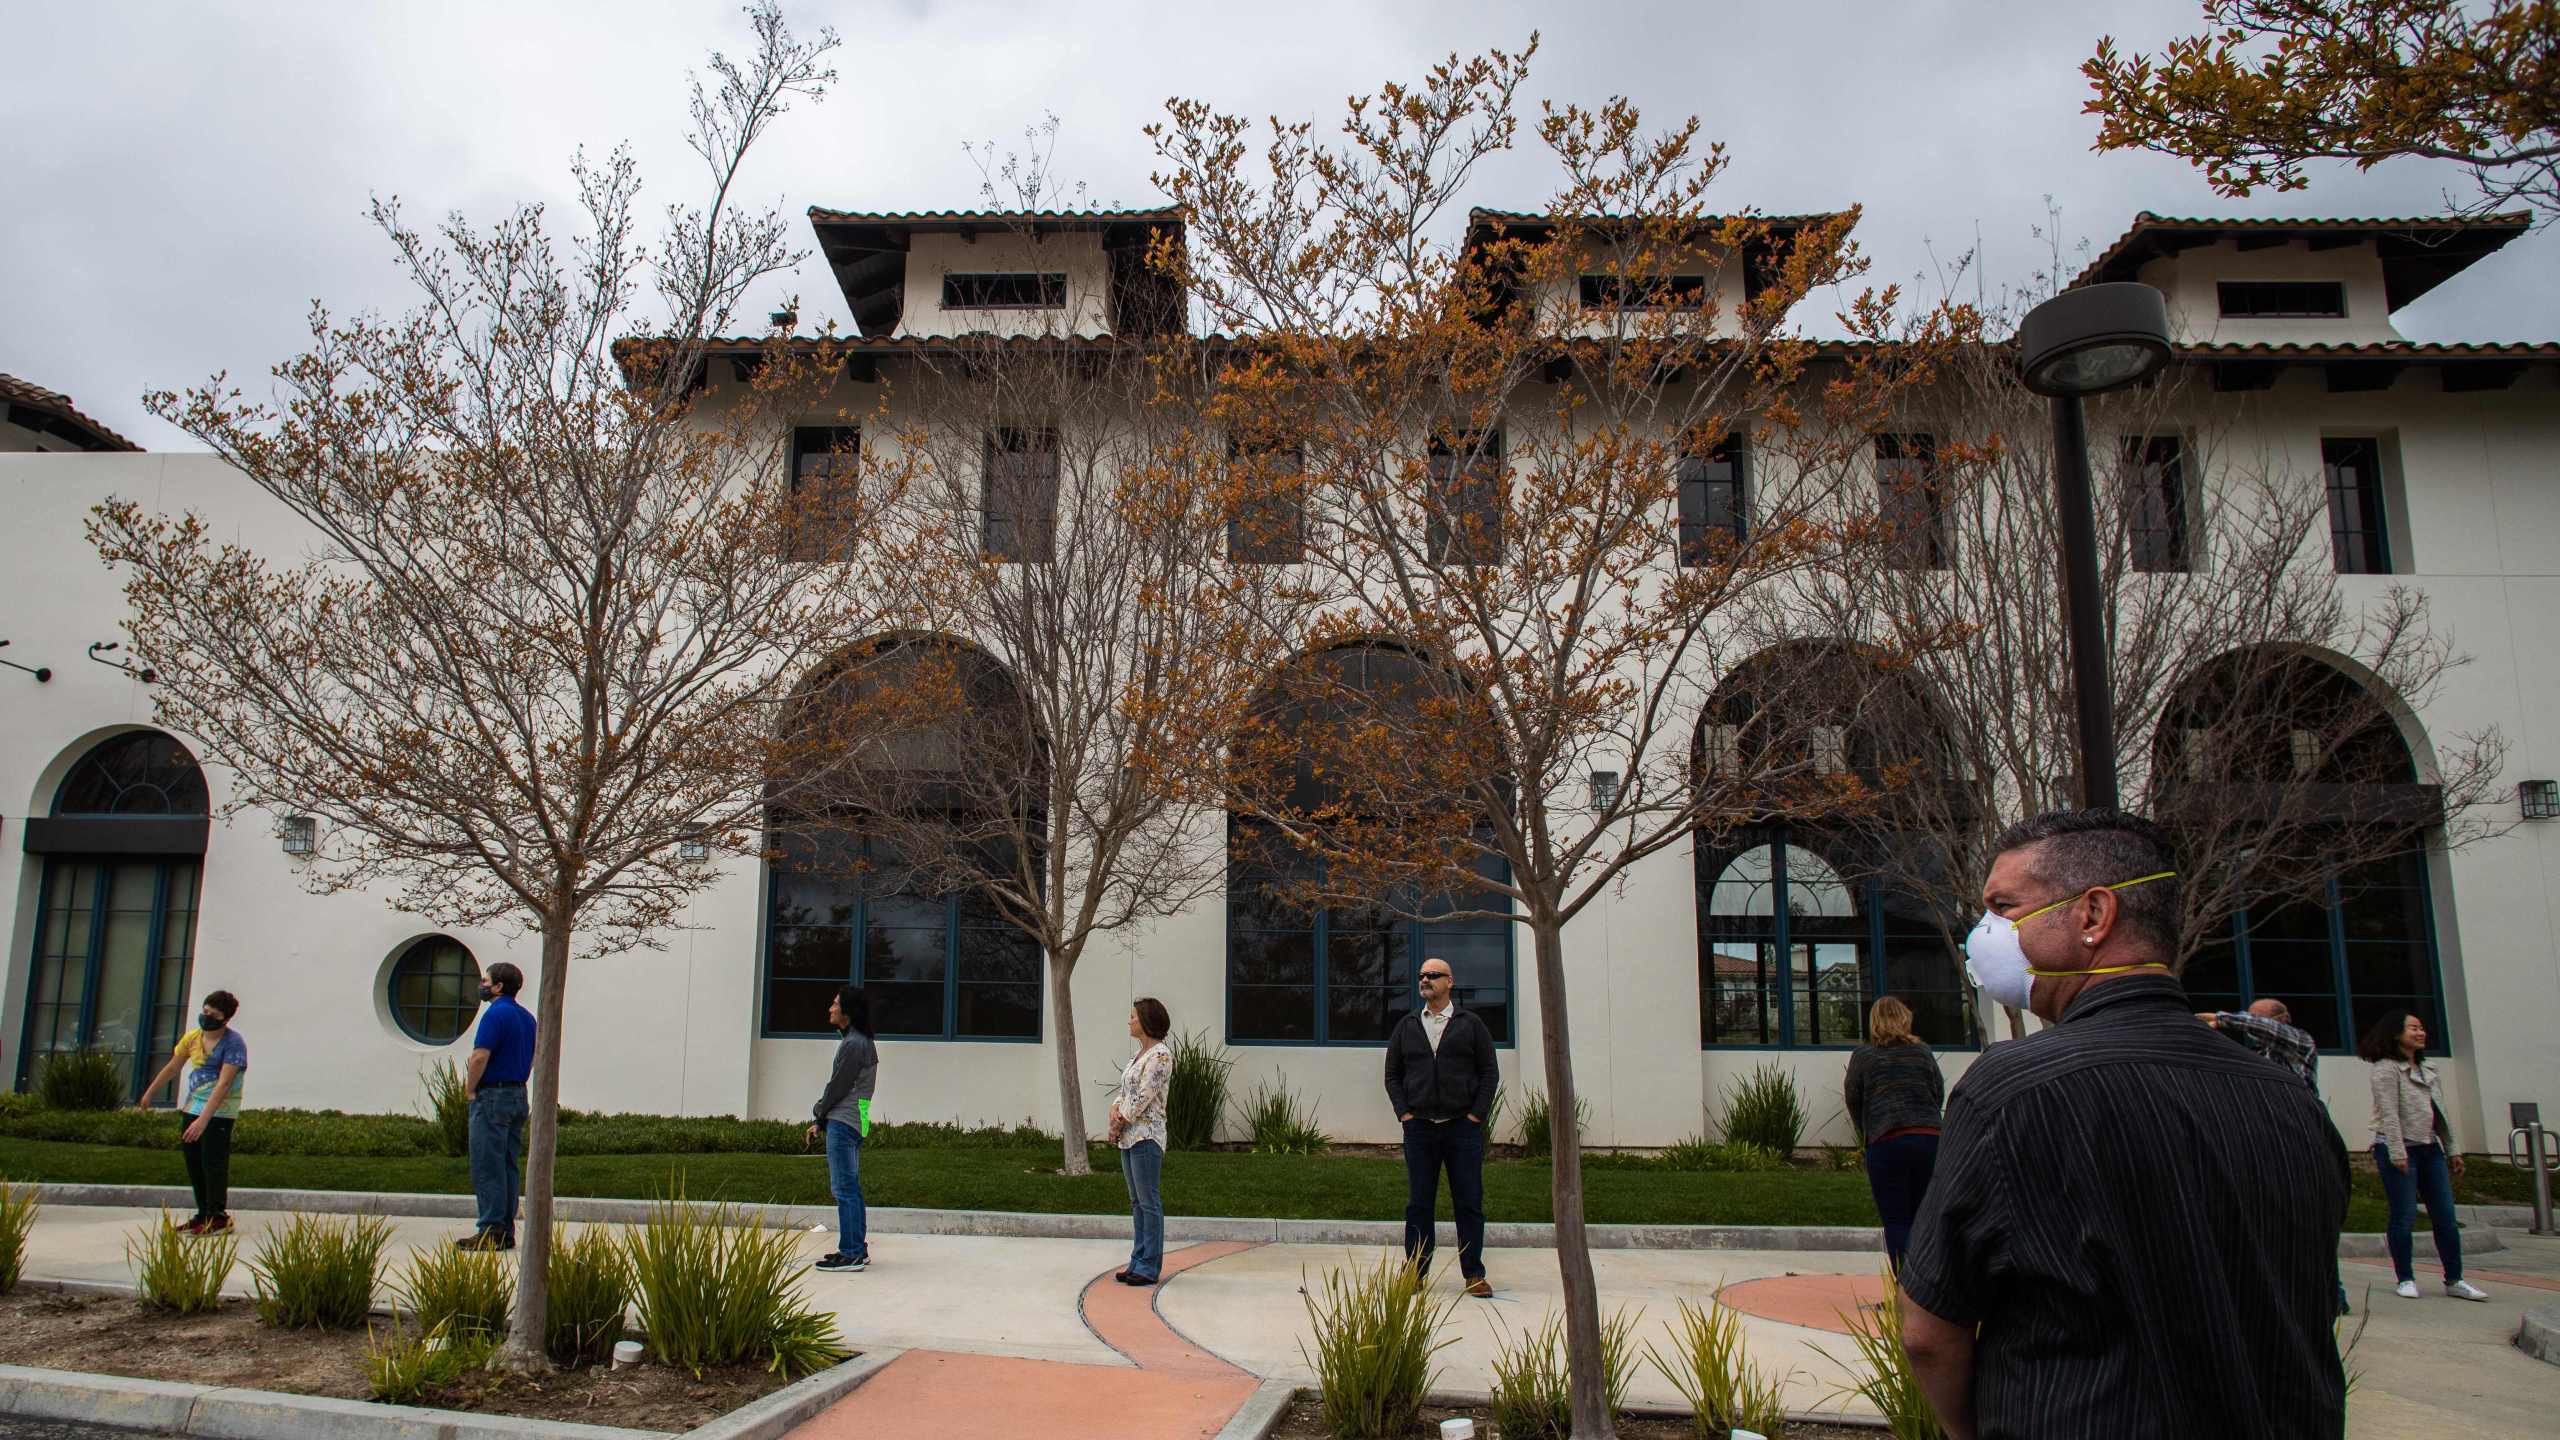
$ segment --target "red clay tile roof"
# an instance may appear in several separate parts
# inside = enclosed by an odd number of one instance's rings
[[[68,395],[46,389],[16,377],[0,372],[0,401],[11,407],[28,409],[53,418],[56,423],[45,428],[61,433],[90,449],[141,452],[143,448],[78,410]]]
[[[1788,215],[1741,214],[1737,215],[1707,215],[1698,217],[1700,224],[1720,223],[1729,219],[1751,220],[1782,228],[1800,227],[1836,219],[1847,212],[1817,212]],[[1531,212],[1475,207],[1469,211],[1470,227],[1496,222],[1515,225],[1541,225],[1554,223],[1557,218],[1542,212]],[[1628,217],[1599,213],[1584,213],[1570,217],[1575,223],[1596,225],[1623,220]]]
[[[812,205],[806,214],[812,223],[870,224],[888,226],[933,225],[998,225],[1019,224],[1068,225],[1178,222],[1183,218],[1179,209],[1169,208],[1104,210],[1100,209],[1025,211],[943,210],[892,212],[843,211]]]
[[[2407,360],[2456,359],[2560,360],[2560,342],[2423,342],[2397,341],[2329,343],[2238,343],[2222,342],[2181,345],[2179,355],[2197,358],[2403,359]]]
[[[2130,228],[2069,282],[2067,289],[2097,282],[2133,280],[2144,263],[2163,254],[2237,234],[2318,234],[2366,237],[2389,242],[2384,256],[2387,273],[2395,259],[2405,262],[2433,258],[2434,265],[2402,265],[2408,273],[2387,276],[2394,310],[2530,229],[2531,212],[2517,211],[2481,216],[2451,215],[2349,218],[2243,218],[2175,217],[2139,211]]]

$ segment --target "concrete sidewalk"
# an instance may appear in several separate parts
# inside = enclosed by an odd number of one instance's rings
[[[1119,1240],[874,1234],[874,1267],[859,1275],[807,1275],[807,1294],[833,1309],[855,1348],[879,1347],[1069,1363],[1105,1379],[1143,1365],[1100,1335],[1081,1309],[1090,1285],[1126,1260]],[[2355,1359],[2365,1372],[2351,1408],[2350,1436],[2389,1440],[2442,1431],[2448,1418],[2462,1419],[2469,1440],[2541,1440],[2560,1406],[2560,1373],[2510,1344],[2524,1309],[2560,1296],[2560,1241],[2506,1232],[2507,1250],[2478,1257],[2469,1274],[2494,1296],[2488,1305],[2445,1300],[2431,1263],[2419,1266],[2427,1298],[2412,1303],[2392,1296],[2388,1263],[2346,1262],[2349,1290],[2373,1313]],[[1703,1304],[1728,1283],[1758,1364],[1791,1371],[1789,1406],[1799,1409],[1850,1409],[1835,1394],[1847,1375],[1816,1348],[1845,1357],[1852,1351],[1833,1314],[1872,1286],[1878,1257],[1842,1251],[1628,1250],[1594,1253],[1605,1308],[1641,1307],[1643,1338],[1665,1339],[1680,1299]],[[1256,1378],[1304,1379],[1309,1322],[1300,1284],[1341,1263],[1375,1263],[1377,1249],[1265,1243],[1218,1247],[1153,1292],[1150,1310],[1176,1337]],[[1496,1298],[1458,1301],[1439,1385],[1449,1391],[1485,1391],[1496,1338],[1543,1322],[1561,1291],[1552,1250],[1498,1247],[1487,1252]],[[124,1287],[133,1283],[122,1242],[157,1211],[48,1204],[29,1243],[27,1278]],[[450,1220],[399,1217],[388,1256],[395,1268],[418,1246],[444,1244],[468,1227]],[[243,1257],[282,1212],[240,1212]],[[1634,1382],[1638,1401],[1676,1402],[1670,1387],[1648,1367]],[[801,1231],[803,1252],[812,1260],[832,1246],[832,1235]],[[1444,1264],[1435,1284],[1455,1287],[1455,1264]],[[247,1294],[246,1268],[233,1274],[232,1291]]]

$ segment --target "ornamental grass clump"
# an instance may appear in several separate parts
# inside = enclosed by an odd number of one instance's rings
[[[1786,1163],[1779,1154],[1756,1144],[1738,1141],[1711,1141],[1700,1135],[1693,1135],[1664,1148],[1659,1157],[1661,1168],[1687,1172],[1770,1172],[1786,1169]]]
[[[1684,1299],[1679,1302],[1679,1320],[1668,1355],[1648,1342],[1645,1355],[1682,1396],[1692,1411],[1693,1433],[1701,1440],[1721,1440],[1734,1428],[1748,1429],[1773,1439],[1785,1430],[1784,1374],[1768,1375],[1748,1360],[1738,1313],[1714,1304],[1701,1308]]]
[[[637,1317],[658,1360],[700,1376],[709,1367],[760,1361],[783,1378],[809,1373],[840,1361],[846,1355],[832,1314],[812,1309],[798,1292],[798,1234],[788,1230],[768,1230],[759,1218],[743,1220],[727,1205],[700,1207],[679,1196],[653,1205],[650,1219],[626,1241],[636,1295]]]
[[[591,1226],[573,1234],[556,1229],[549,1269],[549,1294],[545,1317],[545,1348],[553,1362],[571,1366],[608,1361],[614,1344],[623,1337],[634,1288],[629,1258],[621,1242],[608,1230]]]
[[[1569,1366],[1562,1315],[1551,1313],[1540,1327],[1497,1341],[1489,1412],[1504,1440],[1568,1440],[1572,1432]],[[1612,1415],[1622,1409],[1640,1357],[1632,1340],[1642,1314],[1622,1308],[1603,1324],[1601,1340],[1606,1404]]]
[[[402,1306],[411,1312],[419,1332],[441,1332],[449,1341],[477,1335],[504,1339],[514,1300],[515,1268],[511,1258],[495,1251],[463,1251],[445,1245],[418,1250],[393,1288]]]
[[[1553,1108],[1548,1096],[1542,1091],[1532,1089],[1522,1101],[1519,1124],[1519,1142],[1524,1159],[1546,1159],[1553,1155]],[[1588,1132],[1592,1110],[1587,1100],[1577,1097],[1575,1134],[1579,1137]]]
[[[111,1053],[93,1049],[57,1051],[46,1057],[37,1072],[37,1088],[46,1108],[57,1111],[113,1111],[125,1104],[127,1093],[126,1063]]]
[[[33,1184],[15,1185],[0,1180],[0,1297],[10,1293],[22,1277],[29,1236],[41,1207]]]
[[[1166,1124],[1169,1147],[1176,1150],[1207,1150],[1215,1141],[1219,1122],[1227,1108],[1234,1058],[1211,1045],[1203,1032],[1174,1036],[1169,1043],[1172,1064],[1169,1078],[1166,1109]]]
[[[1767,1062],[1732,1083],[1726,1092],[1723,1128],[1727,1141],[1757,1145],[1783,1158],[1792,1156],[1800,1141],[1809,1117],[1793,1074],[1775,1062]]]
[[[1815,1351],[1860,1379],[1833,1391],[1833,1399],[1851,1396],[1862,1399],[1881,1416],[1894,1440],[1944,1440],[1945,1431],[1917,1381],[1902,1339],[1901,1298],[1890,1267],[1884,1272],[1885,1292],[1882,1304],[1840,1314],[1857,1352],[1857,1363],[1845,1362],[1817,1345]]]
[[[1326,1272],[1320,1284],[1302,1284],[1301,1291],[1311,1322],[1314,1350],[1301,1341],[1301,1352],[1318,1380],[1321,1421],[1331,1435],[1346,1440],[1403,1435],[1412,1427],[1435,1378],[1434,1355],[1453,1340],[1439,1335],[1457,1301],[1454,1294],[1435,1302],[1420,1269],[1402,1254],[1384,1254],[1373,1268],[1348,1265]]]
[[[265,1323],[285,1329],[352,1330],[367,1323],[383,1267],[382,1253],[391,1235],[391,1222],[385,1217],[324,1217],[299,1213],[265,1236],[249,1262],[258,1316]]]
[[[395,1320],[385,1331],[369,1325],[363,1361],[371,1398],[388,1403],[407,1403],[419,1399],[426,1391],[452,1382],[466,1372],[484,1367],[504,1336],[461,1325],[404,1326]]]
[[[1245,1105],[1245,1127],[1250,1135],[1253,1153],[1269,1155],[1311,1155],[1323,1152],[1331,1146],[1333,1138],[1316,1123],[1312,1109],[1283,1082],[1258,1087]]]
[[[435,1139],[445,1155],[457,1157],[468,1154],[470,1101],[458,1065],[449,1059],[440,1065],[431,1065],[421,1070],[421,1085],[426,1118],[433,1128]]]
[[[233,1269],[237,1252],[237,1235],[228,1233],[208,1239],[197,1238],[176,1227],[165,1209],[156,1221],[147,1221],[125,1240],[125,1251],[135,1270],[139,1299],[151,1308],[188,1316],[211,1310],[219,1306],[222,1287]]]

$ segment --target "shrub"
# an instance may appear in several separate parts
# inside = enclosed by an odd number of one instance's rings
[[[1493,1097],[1483,1118],[1483,1128],[1488,1147],[1497,1142],[1508,1099],[1508,1092],[1498,1084]]]
[[[419,1332],[442,1332],[449,1340],[474,1335],[503,1337],[508,1327],[515,1286],[514,1265],[498,1251],[462,1251],[446,1245],[421,1249],[413,1255],[403,1278],[392,1286],[403,1306],[412,1312]]]
[[[1690,1172],[1768,1172],[1786,1169],[1786,1161],[1774,1152],[1751,1143],[1735,1141],[1714,1142],[1700,1135],[1693,1135],[1665,1148],[1658,1160],[1662,1168]]]
[[[232,1272],[237,1252],[237,1235],[227,1233],[207,1240],[190,1235],[175,1226],[165,1210],[156,1221],[148,1221],[125,1240],[126,1255],[135,1268],[139,1297],[145,1305],[187,1316],[214,1309],[220,1303],[222,1286]]]
[[[110,1053],[93,1049],[56,1051],[47,1056],[37,1071],[37,1087],[45,1108],[58,1111],[114,1111],[126,1101],[128,1083],[127,1062]]]
[[[1211,1045],[1203,1033],[1172,1037],[1170,1044],[1172,1065],[1167,1095],[1167,1134],[1170,1147],[1177,1150],[1205,1150],[1215,1142],[1217,1127],[1227,1107],[1234,1058]]]
[[[1719,1440],[1736,1426],[1775,1438],[1784,1432],[1783,1375],[1765,1375],[1748,1360],[1738,1313],[1714,1304],[1701,1308],[1684,1299],[1679,1302],[1680,1321],[1668,1356],[1648,1342],[1645,1356],[1681,1394],[1692,1411],[1693,1433],[1702,1440]]]
[[[1546,1093],[1531,1089],[1522,1102],[1519,1126],[1519,1140],[1524,1158],[1536,1159],[1551,1157],[1553,1153],[1552,1108]],[[1578,1138],[1587,1133],[1591,1113],[1588,1101],[1577,1097],[1575,1134]]]
[[[545,1349],[555,1362],[566,1366],[608,1361],[614,1344],[623,1336],[627,1311],[633,1298],[632,1268],[622,1245],[609,1230],[590,1226],[571,1236],[566,1230],[556,1230],[549,1272],[549,1293],[545,1322]]]
[[[1311,1109],[1283,1083],[1258,1087],[1245,1106],[1244,1120],[1254,1153],[1274,1155],[1314,1155],[1329,1148],[1333,1139],[1317,1125]]]
[[[1502,1440],[1569,1440],[1572,1431],[1569,1364],[1562,1316],[1551,1314],[1537,1330],[1522,1333],[1516,1343],[1498,1340],[1490,1411]],[[1622,1408],[1638,1361],[1632,1338],[1642,1312],[1630,1315],[1623,1307],[1604,1323],[1601,1336],[1606,1404],[1613,1415]]]
[[[483,1367],[502,1339],[502,1334],[439,1325],[405,1328],[394,1320],[387,1340],[370,1324],[363,1361],[372,1398],[389,1403],[406,1403],[416,1400],[428,1389],[449,1383],[467,1371]]]
[[[1342,1439],[1402,1435],[1412,1427],[1435,1378],[1434,1355],[1451,1341],[1438,1335],[1457,1299],[1453,1294],[1435,1303],[1418,1268],[1401,1254],[1388,1253],[1372,1269],[1347,1266],[1326,1272],[1320,1285],[1301,1284],[1316,1347],[1309,1353],[1303,1340],[1300,1351],[1317,1378],[1322,1423],[1331,1434]]]
[[[420,1072],[426,1118],[444,1155],[461,1156],[468,1154],[469,1118],[469,1101],[458,1064],[449,1059],[440,1065],[430,1065]]]
[[[626,1241],[636,1294],[638,1319],[660,1361],[700,1375],[708,1367],[764,1359],[772,1371],[787,1378],[836,1364],[845,1354],[832,1314],[811,1309],[796,1289],[798,1234],[788,1230],[767,1230],[760,1219],[741,1222],[730,1206],[695,1206],[680,1195],[652,1206],[651,1218]]]
[[[0,1297],[10,1293],[22,1276],[28,1238],[41,1207],[33,1185],[13,1185],[0,1180]]]
[[[1766,1062],[1730,1085],[1726,1093],[1723,1129],[1726,1139],[1760,1146],[1782,1157],[1792,1157],[1807,1124],[1807,1113],[1793,1074],[1776,1062]]]
[[[391,1221],[380,1216],[327,1218],[297,1213],[282,1227],[267,1233],[249,1263],[259,1318],[267,1324],[289,1329],[353,1329],[366,1323],[381,1274],[383,1250],[391,1235]]]
[[[1860,1363],[1845,1362],[1817,1345],[1814,1350],[1845,1371],[1863,1378],[1833,1391],[1833,1398],[1852,1396],[1865,1400],[1883,1419],[1894,1440],[1944,1440],[1945,1432],[1913,1373],[1902,1340],[1901,1298],[1888,1268],[1884,1301],[1879,1307],[1842,1314]]]
[[[0,1091],[0,1122],[32,1113],[42,1107],[42,1097],[32,1091]]]

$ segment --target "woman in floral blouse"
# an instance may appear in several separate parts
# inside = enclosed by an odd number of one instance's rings
[[[1134,1228],[1133,1252],[1129,1265],[1114,1276],[1121,1283],[1145,1287],[1159,1282],[1163,1249],[1163,1211],[1160,1188],[1166,1132],[1166,1109],[1172,1057],[1164,1041],[1170,1030],[1169,1012],[1159,1000],[1144,996],[1133,1003],[1129,1019],[1129,1034],[1140,1043],[1138,1052],[1124,1068],[1120,1087],[1109,1109],[1109,1137],[1121,1150],[1124,1178],[1131,1197]]]

